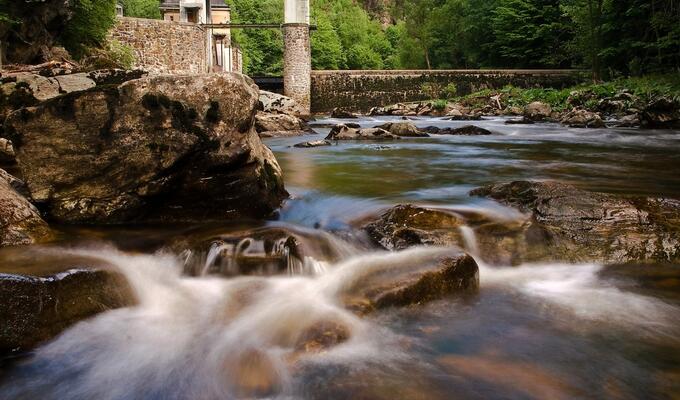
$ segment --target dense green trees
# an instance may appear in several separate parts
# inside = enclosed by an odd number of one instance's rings
[[[595,77],[680,70],[680,3],[676,0],[393,0],[391,13],[406,24],[395,51],[399,54],[400,68],[490,68],[494,67],[515,68],[539,68],[580,67],[591,68]]]
[[[673,71],[680,72],[680,1],[676,0],[311,0],[313,22],[318,26],[312,37],[312,61],[314,69],[469,68],[591,68],[595,78]],[[88,46],[100,46],[114,20],[115,0],[72,0],[70,4],[74,11],[74,16],[57,39],[78,57]],[[247,73],[254,75],[274,75],[282,73],[283,39],[280,29],[262,30],[236,30],[233,35],[244,51],[244,66]],[[234,22],[283,22],[283,0],[224,0],[232,6]],[[0,34],[22,23],[29,3],[0,0]],[[159,18],[158,0],[120,0],[128,17]]]

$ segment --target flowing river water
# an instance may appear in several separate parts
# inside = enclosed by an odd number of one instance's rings
[[[342,297],[361,287],[373,272],[387,273],[427,263],[452,251],[445,248],[419,248],[393,253],[376,251],[353,228],[352,222],[401,202],[480,212],[498,219],[517,218],[517,212],[487,200],[470,197],[467,192],[480,185],[516,179],[557,179],[590,190],[626,194],[680,197],[680,132],[627,129],[569,129],[556,125],[507,126],[501,118],[473,122],[496,133],[490,136],[440,136],[385,142],[347,142],[328,147],[301,149],[290,147],[297,142],[321,139],[330,129],[318,127],[318,135],[267,140],[282,166],[291,196],[276,222],[185,227],[146,227],[107,229],[67,229],[62,244],[0,252],[0,262],[48,269],[51,262],[88,259],[122,271],[138,297],[138,306],[109,311],[75,325],[33,353],[0,367],[0,399],[227,399],[234,398],[309,399],[676,399],[680,397],[680,294],[677,289],[659,290],[647,287],[631,276],[608,275],[606,266],[554,264],[488,267],[478,258],[481,290],[475,295],[443,299],[426,305],[391,309],[361,317],[343,306]],[[225,277],[209,273],[222,244],[195,256],[195,276],[187,276],[187,250],[167,243],[271,227],[290,229],[307,238],[313,251],[301,263],[289,264],[287,274]],[[342,325],[348,340],[320,352],[303,352],[297,344],[307,328],[319,322]],[[413,121],[419,126],[461,126],[469,123],[423,118]],[[477,257],[474,230],[463,229],[466,250]],[[393,118],[363,118],[355,122],[370,128]],[[232,251],[247,251],[255,242],[248,239],[232,246]],[[221,265],[228,273],[233,264]]]

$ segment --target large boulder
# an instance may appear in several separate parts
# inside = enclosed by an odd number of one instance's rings
[[[47,224],[41,217],[37,209],[21,194],[16,190],[20,188],[22,183],[18,180],[5,172],[4,170],[0,170],[0,247],[6,246],[25,245],[32,244],[49,239],[51,236],[51,232]]]
[[[428,137],[428,134],[419,130],[413,123],[409,122],[391,122],[374,127],[377,128],[382,129],[387,131],[394,135],[401,137]]]
[[[512,229],[478,230],[478,236],[498,235],[513,239],[505,242],[497,236],[495,240],[487,240],[487,243],[503,244],[506,252],[515,254],[516,261],[532,261],[536,259],[548,259],[570,261],[593,261],[607,263],[646,262],[680,262],[680,201],[660,198],[624,198],[607,194],[588,192],[560,182],[516,181],[483,187],[472,191],[471,195],[482,196],[496,200],[503,204],[513,207],[528,215],[527,220]]]
[[[130,81],[118,86],[99,86],[88,90],[70,93],[12,113],[6,120],[6,133],[14,143],[18,164],[33,199],[44,207],[55,220],[70,223],[120,223],[136,220],[176,221],[215,220],[266,216],[272,213],[286,196],[278,163],[269,149],[263,145],[253,127],[260,92],[250,79],[238,74],[184,76],[155,76]]]
[[[59,264],[59,260],[53,260],[49,268],[23,268],[0,266],[0,301],[3,305],[0,309],[0,356],[16,352],[28,351],[40,344],[53,338],[70,326],[84,319],[108,310],[132,305],[135,301],[134,294],[123,276],[107,268],[93,267],[83,260],[84,264]],[[23,257],[17,253],[14,259]],[[44,253],[40,258],[45,259]],[[23,261],[27,264],[31,261]]]
[[[297,102],[291,98],[276,93],[260,90],[259,100],[262,104],[262,109],[265,113],[284,114],[300,118],[306,117],[306,113],[304,109],[297,104]]]

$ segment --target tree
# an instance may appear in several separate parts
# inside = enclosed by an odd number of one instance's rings
[[[158,0],[121,0],[121,4],[123,7],[124,16],[152,19],[160,19],[161,17],[159,6],[161,2]]]
[[[61,40],[64,45],[71,54],[78,58],[84,55],[88,47],[100,47],[104,44],[106,36],[109,30],[115,24],[115,0],[75,0],[73,4],[73,17],[67,24]]]
[[[312,68],[319,70],[329,70],[342,69],[346,67],[346,59],[340,38],[327,15],[325,14],[319,14],[316,19],[317,25],[317,30],[311,37],[312,59]]]

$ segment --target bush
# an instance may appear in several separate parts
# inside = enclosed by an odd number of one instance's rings
[[[132,69],[136,60],[133,49],[130,47],[116,40],[113,40],[107,43],[103,49],[93,48],[87,50],[88,54],[82,61],[83,67],[88,70],[107,69]]]
[[[439,100],[434,101],[432,106],[435,110],[442,111],[447,108],[448,102],[448,101],[443,99],[439,99]]]

